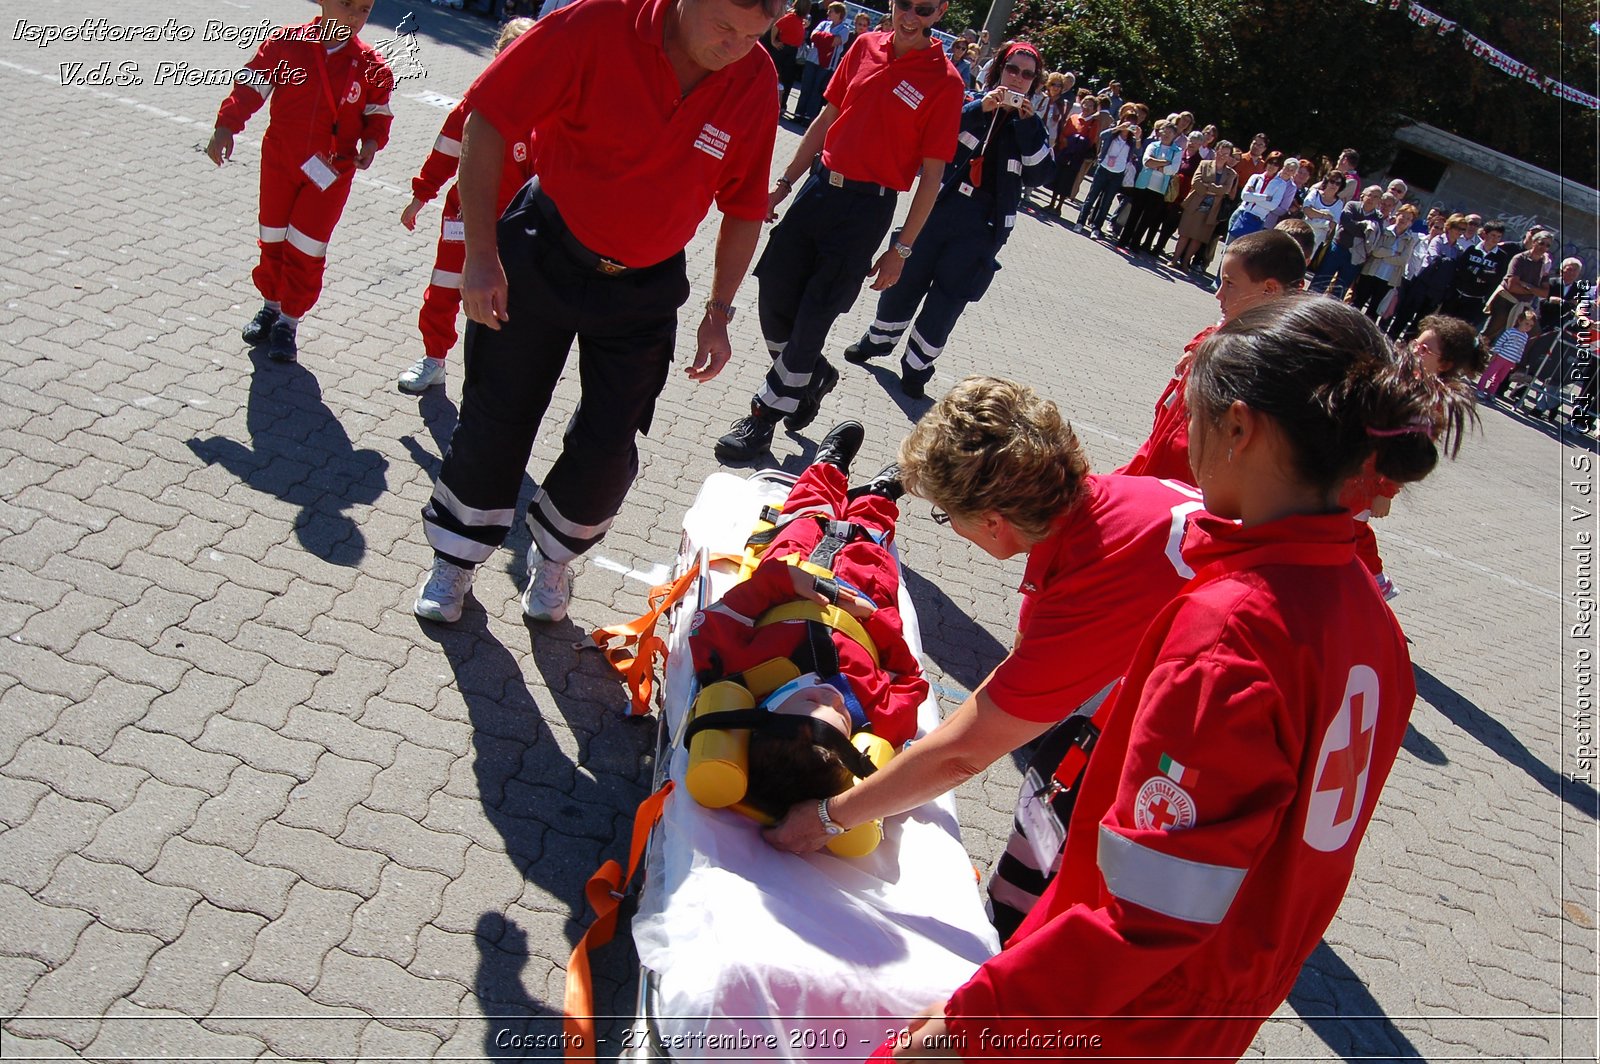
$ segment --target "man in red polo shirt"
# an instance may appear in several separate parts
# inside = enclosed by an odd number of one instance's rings
[[[781,11],[781,0],[586,0],[544,18],[494,60],[466,94],[467,121],[458,182],[467,251],[461,292],[469,322],[461,413],[423,519],[435,563],[414,607],[418,616],[447,623],[459,619],[474,571],[507,536],[531,447],[576,336],[583,398],[565,432],[561,452],[531,501],[526,519],[532,534],[522,609],[529,620],[560,621],[570,600],[570,562],[604,536],[638,470],[636,434],[647,430],[672,359],[679,309],[689,296],[684,249],[714,201],[722,213],[710,298],[698,328],[695,363],[686,371],[698,383],[715,377],[730,356],[727,325],[769,209],[766,187],[777,120],[776,79],[769,57],[755,45]],[[505,143],[532,130],[535,174],[496,223],[494,207]]]
[[[874,276],[873,289],[881,291],[895,284],[939,192],[945,166],[955,155],[963,96],[963,81],[930,34],[949,4],[927,0],[895,0],[893,30],[865,34],[840,63],[825,92],[826,106],[807,131],[789,165],[776,180],[770,198],[773,212],[808,169],[812,174],[770,240],[758,264],[760,325],[773,363],[746,416],[716,442],[715,453],[726,461],[749,461],[767,452],[778,420],[794,431],[803,428],[817,416],[823,397],[838,383],[838,371],[820,355],[832,323],[853,303],[864,279]],[[904,225],[874,263],[873,258],[892,222],[897,192],[910,190],[914,178],[918,185]]]

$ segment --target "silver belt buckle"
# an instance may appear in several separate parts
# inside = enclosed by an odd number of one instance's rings
[[[843,187],[845,180],[843,176],[836,172],[830,171],[828,175],[828,180],[829,184],[835,187]]]

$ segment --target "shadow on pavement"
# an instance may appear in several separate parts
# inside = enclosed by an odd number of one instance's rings
[[[980,624],[969,615],[966,608],[954,602],[937,586],[908,565],[902,564],[901,580],[915,605],[922,636],[923,651],[952,679],[969,691],[973,690],[1006,655],[1006,648]]]
[[[355,567],[366,553],[366,540],[349,509],[374,503],[387,489],[387,461],[377,450],[356,449],[339,419],[323,401],[318,378],[298,363],[282,364],[270,361],[261,347],[250,354],[253,365],[246,410],[248,446],[223,436],[185,441],[191,452],[208,464],[219,464],[252,488],[301,508],[294,522],[296,539],[306,550],[330,564]]]
[[[1448,764],[1448,759],[1439,747],[1416,729],[1414,724],[1409,724],[1401,745],[1404,750],[1419,760],[1429,765],[1440,766]]]
[[[1385,1014],[1360,977],[1326,942],[1322,940],[1307,960],[1288,1000],[1307,1026],[1335,1052],[1348,1061],[1419,1059],[1419,1051]]]
[[[448,627],[419,622],[425,635],[440,645],[450,663],[473,728],[473,768],[484,812],[505,843],[507,854],[537,891],[509,912],[487,911],[480,917],[476,936],[480,959],[473,989],[486,1016],[494,1016],[483,1050],[493,1060],[551,1056],[561,1019],[537,1001],[548,994],[535,975],[532,994],[522,976],[529,963],[527,921],[544,915],[550,919],[537,930],[547,940],[556,922],[568,946],[577,941],[590,920],[583,888],[603,857],[613,857],[626,840],[634,810],[649,785],[656,724],[653,719],[622,717],[625,698],[609,666],[597,654],[582,654],[573,646],[584,634],[569,622],[528,629],[531,654],[514,653],[490,633],[482,610],[472,603],[460,623]],[[596,1012],[611,1015],[635,975],[631,942],[597,952],[594,962]],[[532,659],[544,680],[549,698],[536,698],[519,661]],[[549,959],[565,965],[565,955]]]
[[[1520,769],[1551,794],[1562,800],[1574,810],[1593,819],[1600,819],[1600,793],[1588,784],[1568,779],[1566,775],[1544,764],[1504,725],[1420,666],[1413,664],[1419,700],[1425,701],[1447,719],[1514,767]]]

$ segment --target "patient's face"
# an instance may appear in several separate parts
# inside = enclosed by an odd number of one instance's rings
[[[770,707],[771,712],[809,716],[833,725],[845,736],[851,735],[850,717],[845,709],[841,694],[833,687],[824,685],[803,688],[790,695],[777,705]]]

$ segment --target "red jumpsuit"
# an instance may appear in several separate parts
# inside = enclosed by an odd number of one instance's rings
[[[464,230],[457,187],[453,183],[446,195],[441,220],[441,231],[433,270],[418,321],[427,358],[444,359],[457,341],[457,319],[461,301],[460,287],[465,258]],[[449,113],[429,155],[412,184],[414,198],[426,204],[436,197],[441,187],[456,175],[462,148],[463,131],[469,112],[464,103],[458,103]],[[532,175],[531,132],[519,140],[507,142],[496,206],[496,215],[502,214],[511,200]]]
[[[1188,368],[1199,345],[1213,334],[1219,326],[1213,325],[1200,331],[1185,345],[1184,354],[1174,371],[1174,375],[1158,401],[1150,435],[1128,463],[1114,472],[1132,476],[1152,476],[1188,484],[1193,482],[1194,476],[1189,464],[1187,444],[1188,411],[1185,393],[1188,381]]]
[[[871,599],[879,608],[862,623],[878,649],[881,666],[850,636],[832,629],[831,634],[841,671],[871,724],[873,733],[897,747],[915,735],[918,709],[930,690],[917,660],[907,644],[897,604],[899,583],[896,563],[884,546],[864,537],[842,546],[830,564],[836,578]],[[753,621],[771,607],[796,599],[785,557],[797,553],[807,558],[824,536],[820,522],[804,517],[790,521],[767,548],[754,572],[696,618],[689,640],[697,672],[716,663],[725,676],[778,657],[791,657],[807,640],[807,622],[789,621],[755,629]],[[810,465],[795,484],[784,507],[785,516],[815,512],[892,535],[898,516],[896,503],[874,494],[847,501],[845,475],[830,464]]]
[[[361,141],[384,147],[393,117],[389,105],[394,79],[382,56],[356,37],[329,53],[322,39],[320,17],[303,26],[287,27],[270,35],[241,72],[238,83],[219,109],[215,125],[236,134],[243,130],[249,117],[270,98],[270,119],[262,144],[259,232],[260,260],[252,277],[264,300],[281,303],[283,315],[299,319],[315,304],[321,288],[327,246],[348,196]],[[335,176],[326,188],[320,188],[302,168],[319,155]]]
[[[1201,513],[1193,519],[1183,553],[1199,574],[1160,614],[1142,640],[1085,778],[1069,830],[1061,873],[1001,953],[991,959],[946,1003],[945,1018],[964,1058],[1071,1056],[1136,1059],[1236,1058],[1245,1052],[1261,1024],[1284,1000],[1342,901],[1359,845],[1406,730],[1416,691],[1403,635],[1355,555],[1347,513],[1289,518],[1248,529]]]

